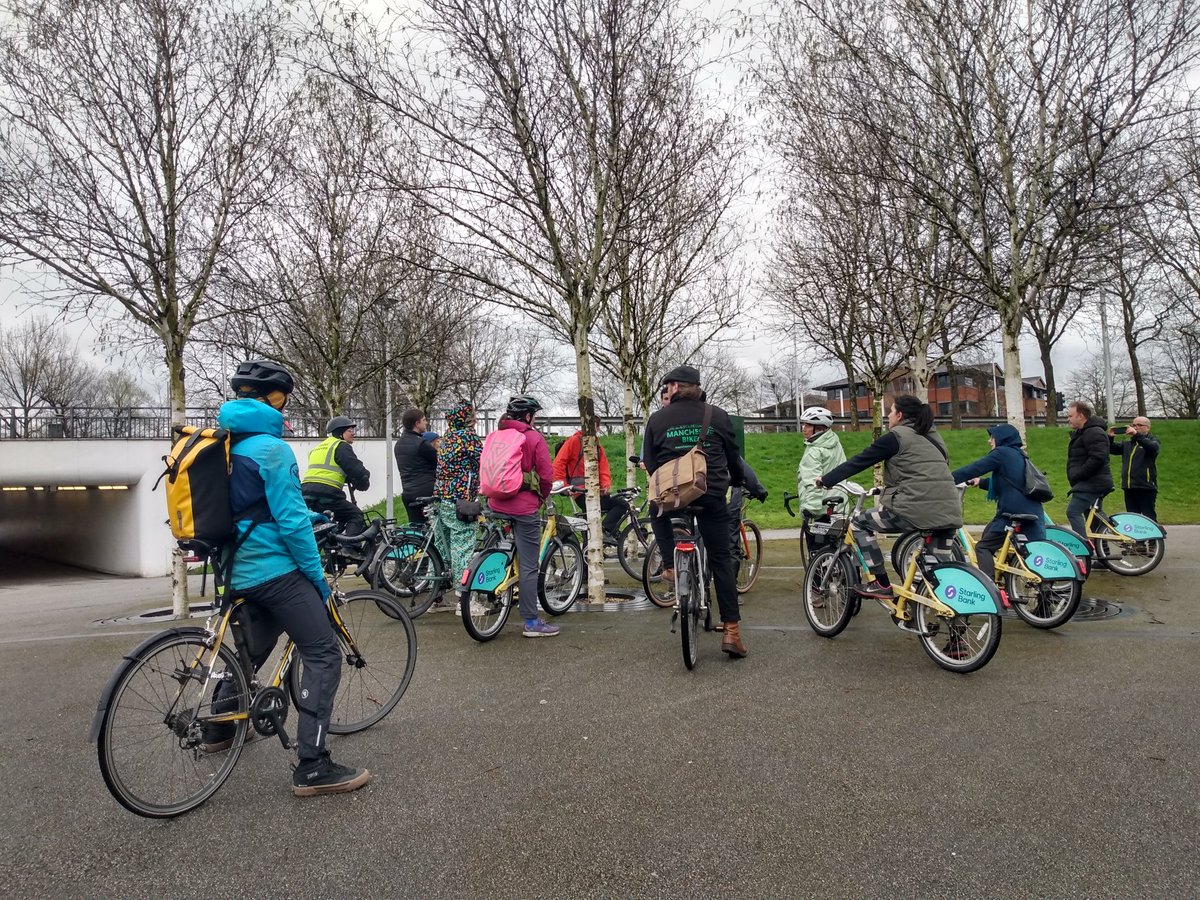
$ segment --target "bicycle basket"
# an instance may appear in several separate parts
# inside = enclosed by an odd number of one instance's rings
[[[844,540],[848,526],[848,516],[832,516],[829,521],[811,520],[808,524],[809,533],[812,535],[814,546],[835,546]]]

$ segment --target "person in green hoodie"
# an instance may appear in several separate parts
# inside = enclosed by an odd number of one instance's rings
[[[844,450],[836,433],[832,431],[833,413],[825,407],[808,407],[800,415],[801,428],[805,441],[805,448],[797,470],[797,486],[798,502],[805,520],[814,519],[827,520],[823,499],[831,494],[831,490],[817,488],[815,482],[818,477],[846,461]],[[806,533],[807,549],[810,554],[816,549],[813,535]]]

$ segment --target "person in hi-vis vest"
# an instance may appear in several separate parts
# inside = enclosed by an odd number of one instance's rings
[[[355,423],[346,416],[336,416],[329,421],[326,427],[327,437],[309,455],[307,470],[302,480],[302,491],[308,507],[315,512],[331,512],[345,535],[360,534],[365,528],[365,518],[361,510],[345,496],[344,485],[348,483],[354,491],[369,489],[370,474],[351,448],[355,435]]]

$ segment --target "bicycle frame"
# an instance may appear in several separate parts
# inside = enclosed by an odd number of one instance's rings
[[[1099,499],[1089,509],[1085,519],[1085,537],[1091,541],[1104,540],[1133,544],[1143,541],[1165,538],[1165,532],[1160,525],[1150,518],[1134,513],[1117,513],[1110,517],[1099,508]],[[1095,522],[1099,522],[1103,530],[1094,529]]]
[[[876,599],[899,622],[909,623],[913,621],[912,604],[920,604],[930,608],[940,615],[949,618],[961,613],[973,611],[951,606],[939,599],[934,589],[930,568],[925,558],[928,553],[935,562],[941,562],[933,558],[928,548],[931,538],[926,534],[924,551],[912,555],[901,585],[891,585],[895,600]],[[854,539],[853,517],[861,512],[864,499],[873,493],[864,490],[860,493],[846,486],[847,490],[856,496],[855,505],[848,515],[847,528],[838,552],[850,556],[852,552],[860,577],[865,574],[868,580],[873,577]],[[921,590],[913,590],[919,572],[921,576]]]

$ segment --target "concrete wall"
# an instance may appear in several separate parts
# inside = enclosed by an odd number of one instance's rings
[[[26,490],[0,491],[0,561],[4,547],[103,572],[151,577],[168,574],[174,542],[166,525],[165,492],[151,490],[163,468],[162,458],[169,448],[161,441],[54,440],[32,441],[0,441],[0,487],[20,487]],[[356,441],[354,449],[372,474],[372,487],[357,496],[360,506],[368,506],[386,497],[385,441],[377,440]],[[316,440],[289,441],[298,458],[301,474]],[[86,486],[87,490],[48,490],[62,486]],[[123,486],[128,490],[100,490],[101,486]],[[401,490],[397,479],[394,492]]]

